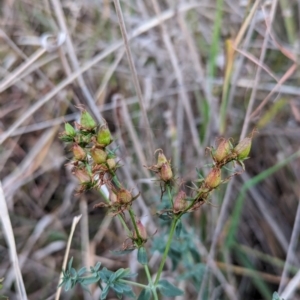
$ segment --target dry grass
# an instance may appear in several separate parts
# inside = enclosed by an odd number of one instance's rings
[[[220,188],[206,207],[185,219],[186,230],[191,234],[201,256],[200,261],[209,265],[211,272],[205,272],[200,286],[194,287],[188,279],[179,283],[189,299],[271,299],[275,290],[288,299],[300,299],[299,252],[299,229],[300,163],[299,156],[300,92],[298,75],[300,1],[237,1],[233,0],[197,1],[122,1],[118,15],[114,5],[119,1],[63,1],[3,0],[0,9],[0,141],[1,145],[0,168],[3,191],[0,198],[1,215],[0,248],[0,278],[5,277],[2,293],[12,299],[54,299],[73,218],[81,213],[80,227],[75,230],[70,250],[76,266],[92,265],[99,260],[110,269],[128,266],[144,276],[134,256],[116,258],[108,250],[120,248],[126,237],[117,220],[105,216],[105,211],[92,209],[101,196],[94,191],[79,197],[74,195],[77,183],[64,164],[68,161],[67,151],[57,135],[65,121],[72,122],[78,118],[78,106],[85,106],[100,123],[105,118],[114,134],[119,156],[124,166],[119,172],[122,179],[131,188],[141,191],[142,195],[135,208],[151,235],[159,226],[154,212],[160,203],[160,192],[149,171],[142,166],[154,163],[153,149],[161,148],[172,161],[178,175],[188,182],[196,178],[195,167],[202,168],[209,160],[204,148],[214,145],[217,137],[224,136],[238,141],[257,127],[260,132],[254,138],[250,161],[246,161],[246,173]],[[61,294],[60,299],[99,299],[99,289],[94,288],[89,296],[79,289]],[[166,276],[174,277],[187,271],[182,264],[172,276],[171,260],[167,265]],[[160,255],[155,251],[150,262],[153,275],[157,271]],[[147,244],[150,250],[155,235]],[[123,19],[126,28],[119,29]]]

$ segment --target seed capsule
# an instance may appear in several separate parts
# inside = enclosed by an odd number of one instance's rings
[[[219,168],[216,168],[212,169],[205,179],[205,186],[211,189],[213,189],[219,186],[221,182],[221,170]]]
[[[74,144],[72,149],[74,157],[76,160],[81,161],[85,160],[86,156],[86,153],[83,148],[78,145],[79,144]]]
[[[90,130],[94,129],[97,125],[95,121],[89,113],[85,110],[84,110],[81,115],[80,121],[80,125],[84,128],[82,129]]]
[[[166,182],[171,180],[173,176],[172,170],[170,165],[168,164],[170,163],[163,163],[160,170],[160,175],[162,180]]]
[[[147,240],[147,234],[146,229],[143,224],[142,224],[140,220],[137,220],[136,223],[139,235],[143,240]],[[137,239],[138,237],[136,233],[134,233],[134,238]]]
[[[108,158],[106,162],[107,164],[107,165],[110,170],[114,170],[116,167],[116,162],[114,158],[109,158],[109,160]]]
[[[234,148],[234,152],[237,154],[237,158],[240,160],[243,160],[247,158],[250,152],[252,143],[252,139],[248,137],[246,137]]]
[[[65,133],[69,136],[74,137],[76,135],[76,131],[75,130],[69,123],[65,123]]]
[[[125,189],[120,189],[118,193],[117,194],[117,198],[119,203],[124,204],[130,203],[132,200],[132,196],[131,192]]]
[[[183,211],[186,207],[187,202],[185,201],[186,197],[186,193],[185,192],[181,190],[177,195],[175,199],[173,209],[174,213],[177,213]]]
[[[214,153],[213,152],[213,157],[216,162],[220,162],[224,160],[231,152],[231,145],[229,141],[230,140],[223,139],[218,146]]]
[[[82,170],[80,169],[75,169],[72,173],[75,175],[80,182],[81,183],[87,183],[91,181],[91,177],[87,171],[83,169]]]
[[[159,152],[158,156],[157,161],[156,167],[159,168],[161,168],[163,164],[168,163],[168,162],[163,152]]]
[[[93,159],[96,164],[100,164],[105,163],[107,158],[107,154],[104,150],[97,148],[92,148],[90,152]]]
[[[97,141],[101,146],[105,147],[111,143],[112,141],[112,137],[109,129],[106,124],[102,126],[101,126],[98,132],[97,137]]]

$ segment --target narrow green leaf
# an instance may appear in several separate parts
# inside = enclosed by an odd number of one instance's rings
[[[184,294],[183,291],[176,287],[172,284],[167,281],[168,280],[163,279],[158,282],[158,288],[163,295],[167,297],[172,297],[179,296]]]
[[[72,267],[73,259],[73,258],[72,256],[68,264],[68,270],[70,271]]]
[[[83,267],[77,272],[78,276],[82,276],[86,271],[86,267]]]
[[[116,292],[117,294],[120,293],[118,294],[123,294],[123,290],[121,284],[120,286],[118,282],[116,282],[113,287],[113,288]]]
[[[137,299],[136,298],[136,296],[132,289],[131,289],[128,291],[129,290],[125,291],[125,289],[123,294],[128,297],[131,298]]]
[[[108,284],[103,290],[101,294],[101,300],[105,300],[108,294],[110,286]]]
[[[150,289],[144,289],[140,294],[137,300],[150,300],[151,298],[151,293]]]
[[[89,285],[97,282],[101,279],[100,278],[99,276],[93,276],[89,277],[86,277],[81,279],[81,283],[85,285]]]
[[[138,250],[137,258],[139,263],[143,265],[145,265],[149,262],[148,261],[146,250],[144,247],[140,247]]]

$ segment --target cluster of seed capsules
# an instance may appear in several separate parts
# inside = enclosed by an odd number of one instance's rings
[[[116,159],[115,153],[106,147],[111,144],[113,140],[109,129],[106,123],[104,125],[98,126],[97,124],[90,114],[85,110],[83,110],[78,124],[76,121],[74,127],[68,123],[65,124],[65,131],[61,133],[60,138],[71,145],[71,150],[73,154],[73,158],[69,164],[72,166],[72,174],[79,180],[80,185],[77,191],[79,194],[89,189],[99,188],[104,184],[110,189],[110,203],[101,203],[97,206],[109,207],[113,213],[117,214],[130,206],[133,200],[137,198],[132,195],[132,192],[126,189],[117,181],[113,184],[116,170],[120,166]]]
[[[239,172],[235,172],[225,179],[222,179],[222,174],[221,169],[227,164],[231,162],[235,162],[241,165],[244,170],[244,166],[243,161],[248,158],[251,148],[253,132],[250,137],[247,137],[241,141],[234,147],[229,139],[220,138],[216,149],[212,148],[206,148],[208,149],[213,160],[213,166],[212,168],[206,177],[197,181],[201,184],[193,191],[192,196],[188,197],[184,190],[181,188],[174,198],[172,209],[167,209],[159,212],[158,215],[177,215],[193,211],[197,209],[206,202],[211,192],[223,183],[228,181],[233,176],[240,173]],[[158,155],[157,164],[149,168],[157,174],[162,182],[166,185],[171,185],[174,179],[170,161],[168,161],[162,151],[161,149]]]
[[[68,123],[65,124],[65,130],[60,136],[62,140],[71,144],[71,149],[73,154],[73,158],[70,163],[72,166],[72,172],[80,182],[79,193],[92,188],[100,188],[104,183],[110,189],[110,201],[106,203],[102,202],[96,205],[99,207],[107,207],[115,215],[121,213],[130,208],[132,203],[139,195],[133,196],[132,192],[123,187],[117,179],[115,172],[120,165],[116,161],[115,153],[107,148],[113,140],[107,124],[99,126],[87,111],[83,110],[80,119],[79,123],[75,122],[75,128]],[[244,168],[243,161],[248,158],[251,147],[253,132],[250,137],[246,137],[234,147],[229,139],[220,138],[216,149],[207,147],[213,160],[213,166],[207,176],[199,181],[200,183],[197,188],[193,190],[193,195],[188,197],[183,189],[179,190],[172,202],[173,208],[158,213],[163,215],[164,213],[177,215],[193,211],[199,208],[202,204],[206,202],[211,192],[222,184],[230,179],[235,173],[225,179],[222,179],[222,167],[231,162],[237,162]],[[162,193],[175,182],[175,178],[172,169],[171,161],[167,160],[162,150],[158,149],[157,163],[147,168],[156,173],[163,187]]]

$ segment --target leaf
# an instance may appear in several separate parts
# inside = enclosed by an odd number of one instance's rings
[[[108,284],[103,290],[101,294],[101,300],[105,300],[108,294],[110,286]]]
[[[125,289],[123,294],[128,297],[131,298],[137,299],[136,298],[136,296],[132,289],[131,289],[128,291],[129,290],[125,291]]]
[[[100,268],[101,266],[101,262],[97,262],[97,263],[94,268],[93,268],[96,273]]]
[[[70,271],[72,267],[73,259],[73,258],[72,256],[68,264],[68,270]]]
[[[167,281],[167,280],[164,279],[159,281],[157,286],[160,291],[164,296],[171,297],[179,296],[184,294],[183,291],[176,287],[172,284]]]
[[[82,267],[77,273],[78,276],[82,276],[86,271],[86,267]]]
[[[182,228],[182,224],[181,220],[179,220],[176,226],[175,231],[175,236],[177,239],[181,236],[180,235]]]
[[[125,276],[127,272],[128,271],[123,268],[121,268],[119,269],[115,272],[115,279],[118,279],[124,276],[121,276],[124,274]]]
[[[123,294],[123,290],[121,285],[118,285],[120,284],[116,282],[112,288],[116,291],[117,294]]]
[[[281,300],[279,294],[276,292],[274,292],[272,298],[272,300]]]
[[[139,263],[143,265],[147,265],[148,261],[146,250],[144,247],[140,247],[138,250],[137,257]]]
[[[71,279],[68,279],[65,285],[65,290],[66,292],[72,287],[72,283]]]
[[[86,277],[81,279],[81,283],[84,285],[88,285],[98,282],[100,279],[100,277],[96,275],[97,276]]]
[[[150,289],[144,289],[140,294],[137,300],[150,300],[151,298],[151,293]]]

